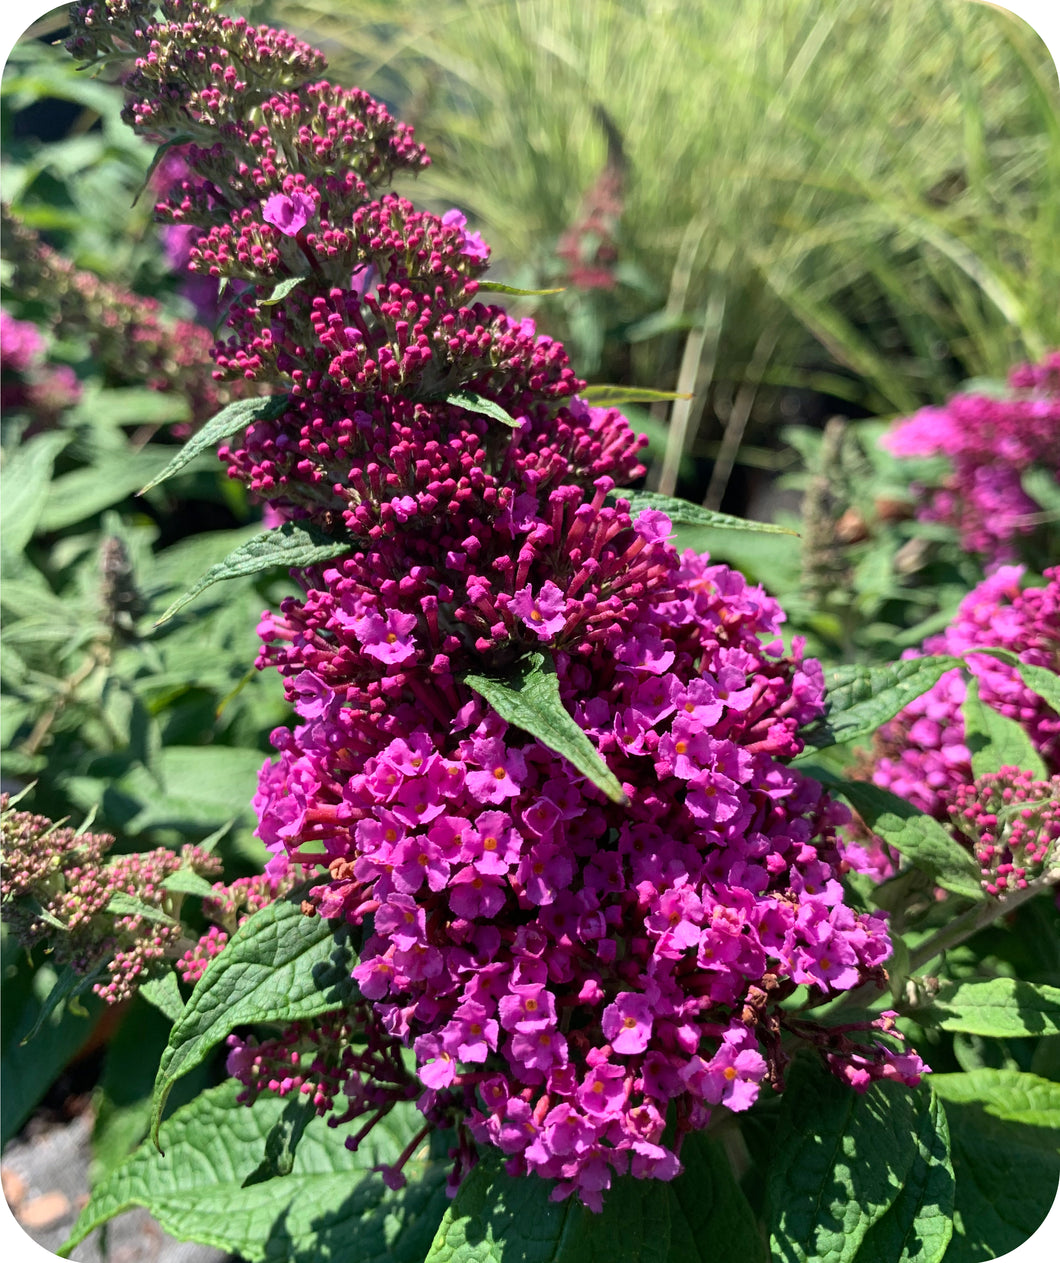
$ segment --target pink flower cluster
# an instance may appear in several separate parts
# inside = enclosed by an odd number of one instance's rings
[[[963,599],[954,622],[942,635],[925,640],[923,652],[968,656],[968,670],[978,679],[980,701],[1024,727],[1051,774],[1060,771],[1060,716],[1021,680],[1017,669],[992,656],[973,652],[980,648],[1002,648],[1015,652],[1023,662],[1060,672],[1060,566],[1046,571],[1044,586],[1021,589],[1022,566],[1002,566]],[[967,688],[961,669],[955,668],[878,731],[871,779],[939,819],[946,820],[957,789],[972,784],[971,756],[966,743],[961,709]]]
[[[1003,766],[998,772],[977,777],[973,784],[958,786],[947,809],[954,827],[969,840],[982,869],[985,889],[993,896],[1024,888],[1060,858],[1060,775],[1052,776],[1048,781],[1036,780],[1032,771]]]
[[[927,407],[894,428],[881,442],[898,457],[945,456],[952,469],[939,486],[924,490],[921,511],[924,520],[945,522],[956,527],[966,548],[983,555],[989,564],[1014,560],[1016,540],[1034,530],[1043,507],[1026,492],[1021,479],[1028,470],[1042,469],[1060,484],[1060,351],[1054,351],[1038,366],[1026,365],[1016,369],[1010,377],[1011,394],[1003,399],[980,394],[957,394],[942,407]]]
[[[476,298],[489,251],[456,211],[437,217],[382,189],[394,171],[424,166],[423,149],[366,94],[298,80],[314,70],[313,57],[271,33],[230,27],[200,3],[169,0],[162,10],[184,30],[132,20],[123,2],[89,6],[74,43],[97,53],[133,49],[130,114],[144,128],[213,127],[217,143],[185,147],[188,171],[159,206],[164,218],[198,227],[191,266],[245,284],[214,356],[221,372],[283,390],[285,410],[221,452],[230,469],[284,520],[306,520],[350,546],[340,560],[302,572],[304,595],[263,616],[261,664],[278,668],[300,723],[272,735],[281,757],[264,768],[255,802],[275,881],[294,863],[327,869],[310,900],[319,914],[365,927],[357,979],[380,1056],[396,1041],[414,1050],[427,1122],[459,1108],[473,1137],[506,1153],[512,1172],[535,1172],[597,1209],[615,1173],[669,1179],[678,1172],[680,1139],[721,1107],[748,1109],[764,1084],[783,1086],[785,1033],[815,1044],[857,1088],[880,1076],[916,1083],[923,1064],[880,1040],[884,1027],[863,1024],[858,1040],[790,1017],[780,1003],[804,983],[821,998],[882,977],[890,947],[883,919],[845,905],[835,828],[847,817],[818,784],[785,764],[802,749],[797,729],[822,714],[823,672],[779,641],[780,607],[733,571],[672,547],[666,514],[635,511],[614,489],[640,476],[640,441],[617,410],[588,407],[561,345]],[[561,704],[622,788],[606,794],[546,742],[502,718],[470,681],[523,678],[552,676]],[[302,1091],[325,1078],[279,1073],[308,1033],[299,1030],[261,1052],[235,1042],[231,1066],[246,1084]],[[192,52],[200,43],[222,96],[229,65],[280,60],[293,78],[268,96],[251,123],[240,78],[226,100],[210,90]],[[673,1143],[662,1143],[670,1107],[677,1122]]]
[[[94,982],[93,991],[112,1005],[128,998],[175,953],[184,929],[174,917],[174,897],[163,885],[165,878],[183,868],[202,876],[217,874],[221,863],[196,846],[184,846],[179,855],[165,848],[104,860],[115,839],[107,834],[92,835],[57,826],[43,816],[13,810],[5,793],[0,800],[2,839],[2,896],[4,920],[27,948],[46,941],[56,965],[70,965],[77,974],[96,976],[105,972],[105,980]],[[111,909],[115,896],[131,899],[144,908]],[[158,910],[168,915],[160,919],[152,914]]]
[[[16,319],[5,310],[0,309],[0,408],[4,413],[25,412],[38,428],[51,425],[60,413],[78,401],[81,391],[80,384],[71,368],[65,365],[47,365],[44,340],[34,324]]]

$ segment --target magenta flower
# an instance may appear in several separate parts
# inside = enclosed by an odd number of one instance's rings
[[[534,598],[528,585],[515,593],[510,603],[510,608],[532,632],[542,640],[548,640],[563,630],[566,622],[564,611],[566,602],[563,592],[556,584],[548,579]]]
[[[605,1037],[609,1039],[615,1052],[624,1055],[643,1052],[647,1048],[651,1033],[653,1017],[652,1009],[645,995],[637,993],[625,992],[618,995],[613,1003],[604,1009],[601,1018],[601,1028]]]
[[[265,200],[262,206],[262,217],[264,221],[276,227],[286,236],[294,236],[301,232],[316,214],[316,205],[312,197],[299,190],[295,189],[288,193],[275,193]]]

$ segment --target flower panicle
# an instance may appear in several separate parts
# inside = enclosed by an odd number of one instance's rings
[[[105,858],[116,840],[109,834],[79,833],[36,814],[14,810],[6,793],[0,800],[0,828],[2,832],[2,914],[20,942],[29,949],[41,944],[59,966],[68,965],[79,975],[102,975],[91,989],[110,1005],[129,998],[143,982],[159,973],[177,953],[184,931],[177,917],[177,899],[164,887],[165,878],[184,868],[202,876],[214,876],[220,871],[220,862],[197,846],[184,846],[179,854],[160,847],[150,852]],[[115,905],[115,895],[136,903]],[[168,914],[161,921],[151,914],[156,911]]]

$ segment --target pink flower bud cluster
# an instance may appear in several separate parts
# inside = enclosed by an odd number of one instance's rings
[[[1017,654],[1022,662],[1060,672],[1060,566],[1046,570],[1044,586],[1021,589],[1022,566],[1002,566],[963,599],[954,622],[942,635],[930,638],[923,645],[924,653],[967,655],[967,670],[977,678],[981,702],[1022,725],[1051,773],[1060,772],[1060,715],[1022,680],[1016,668],[994,657],[973,652],[980,648],[1003,648]],[[944,822],[956,790],[974,781],[961,708],[967,692],[963,670],[955,668],[878,731],[873,752],[872,780]]]
[[[381,1054],[397,1041],[414,1049],[427,1122],[458,1104],[476,1141],[502,1150],[513,1172],[535,1172],[596,1209],[615,1174],[669,1179],[678,1173],[681,1136],[706,1124],[714,1108],[748,1109],[764,1084],[783,1086],[785,1032],[825,1047],[814,1023],[792,1025],[780,1003],[803,983],[825,997],[882,977],[890,946],[883,918],[845,905],[836,829],[848,816],[816,783],[784,763],[803,748],[796,730],[822,714],[823,674],[798,643],[784,655],[779,606],[733,571],[672,547],[670,519],[654,509],[636,515],[614,489],[640,476],[639,441],[618,411],[588,407],[561,345],[476,298],[488,251],[458,211],[435,217],[382,189],[393,170],[427,161],[408,133],[365,95],[324,84],[265,86],[252,124],[241,79],[228,103],[204,96],[196,49],[225,68],[213,45],[235,48],[212,15],[173,0],[164,13],[185,15],[181,46],[114,3],[91,6],[93,47],[158,55],[173,83],[148,67],[131,80],[133,117],[145,128],[217,125],[182,153],[190,171],[159,207],[166,219],[199,227],[192,267],[245,283],[214,356],[220,370],[285,392],[285,412],[254,424],[221,457],[281,519],[307,519],[351,543],[345,557],[304,573],[305,596],[262,618],[262,663],[277,666],[300,722],[272,736],[281,756],[263,769],[255,805],[277,882],[292,863],[327,868],[310,901],[320,914],[366,927],[356,978]],[[561,704],[622,786],[606,794],[551,747],[502,718],[466,677],[506,678],[531,666],[553,673]],[[288,1052],[310,1036],[299,1029],[260,1052],[234,1043],[232,1069],[245,1082],[298,1091],[327,1079],[322,1069],[301,1080]],[[871,1035],[869,1042],[827,1045],[835,1064],[867,1066],[856,1082],[889,1075],[915,1084],[923,1065]],[[662,1139],[671,1105],[677,1125],[672,1144]]]
[[[57,966],[70,965],[78,975],[106,975],[91,988],[109,1004],[129,998],[138,986],[159,972],[159,966],[175,955],[184,930],[174,915],[179,900],[162,885],[167,877],[184,868],[206,877],[218,874],[220,862],[196,846],[185,846],[179,854],[165,849],[104,859],[115,840],[109,835],[78,834],[72,829],[55,825],[45,817],[11,809],[6,794],[0,801],[2,829],[2,899],[4,919],[27,948],[43,942]],[[110,909],[116,896],[134,899],[143,909]]]
[[[1060,861],[1060,774],[1045,781],[1036,779],[1033,772],[1005,766],[997,772],[977,777],[974,784],[958,786],[946,810],[954,827],[969,840],[982,869],[984,888],[994,896],[1022,889]]]
[[[980,394],[957,394],[942,407],[928,407],[898,425],[881,442],[898,457],[944,456],[952,468],[940,485],[923,491],[921,520],[945,522],[958,529],[964,546],[994,564],[1014,560],[1018,538],[1033,532],[1043,508],[1024,489],[1021,479],[1028,470],[1042,469],[1060,484],[1060,351],[1054,351],[1039,364],[1018,367],[1010,377],[1011,395],[1002,399]]]

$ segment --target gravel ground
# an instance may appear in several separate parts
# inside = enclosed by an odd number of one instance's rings
[[[49,1259],[66,1238],[88,1196],[88,1172],[90,1157],[91,1114],[86,1111],[64,1126],[57,1126],[31,1138],[19,1137],[4,1149],[2,1164],[3,1192],[14,1218],[5,1215],[0,1223],[0,1248],[6,1263],[28,1263]],[[77,1263],[223,1263],[231,1257],[216,1249],[192,1243],[181,1243],[166,1234],[146,1211],[137,1207],[107,1224],[105,1254],[100,1231],[92,1233],[71,1255]]]

